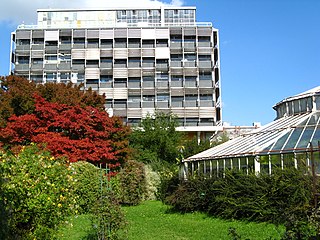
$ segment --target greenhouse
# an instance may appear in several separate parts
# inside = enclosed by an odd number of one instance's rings
[[[278,168],[294,167],[300,169],[308,169],[320,175],[320,159],[319,161],[320,145],[320,86],[305,92],[285,99],[278,103],[273,107],[277,114],[276,119],[271,123],[212,148],[183,160],[180,169],[181,177],[185,178],[189,175],[200,174],[204,174],[210,176],[223,176],[225,169],[238,169],[248,173],[251,172],[271,174],[273,169]]]

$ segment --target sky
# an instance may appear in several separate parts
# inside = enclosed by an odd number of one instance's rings
[[[219,34],[222,111],[222,120],[236,126],[252,125],[253,122],[259,122],[263,125],[273,121],[276,115],[272,107],[278,102],[287,97],[295,95],[320,85],[320,0],[184,0],[164,1],[141,0],[18,0],[0,1],[0,76],[7,75],[9,71],[10,35],[20,23],[31,24],[36,24],[36,9],[49,8],[90,8],[144,6],[160,5],[191,6],[197,6],[197,22],[212,22],[214,27],[219,30]]]

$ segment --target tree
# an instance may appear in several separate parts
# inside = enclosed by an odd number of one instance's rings
[[[83,107],[49,102],[37,95],[34,95],[35,109],[32,114],[26,114],[18,116],[14,115],[8,119],[6,127],[0,128],[0,140],[4,148],[15,149],[33,142],[36,143],[45,144],[45,148],[49,150],[55,156],[64,156],[68,158],[70,162],[83,161],[87,161],[96,164],[107,164],[110,169],[114,170],[124,163],[127,158],[129,153],[128,142],[129,128],[124,126],[119,118],[114,117],[110,118],[106,112],[90,106]]]
[[[66,84],[62,83],[53,83],[37,84],[24,78],[16,76],[9,76],[5,77],[2,77],[1,81],[0,96],[0,126],[4,126],[8,118],[13,114],[20,116],[26,114],[31,114],[35,109],[35,104],[33,94],[37,94],[50,102],[54,102],[66,104],[72,106],[82,106],[80,107],[90,106],[102,109],[104,109],[105,97],[99,95],[95,92],[91,90],[83,91],[81,85],[77,86],[70,83]]]
[[[182,133],[176,131],[176,127],[179,125],[177,120],[175,116],[171,113],[156,112],[154,115],[147,115],[145,119],[142,120],[138,128],[134,129],[134,130],[130,136],[130,144],[136,151],[136,159],[137,159],[145,163],[150,163],[154,166],[160,164],[175,164],[180,154],[180,148],[182,141],[183,137]]]

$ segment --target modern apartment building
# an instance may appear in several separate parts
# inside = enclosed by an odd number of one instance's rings
[[[10,73],[25,77],[39,83],[48,82],[71,82],[75,84],[84,83],[85,88],[90,88],[106,96],[106,107],[109,112],[122,117],[124,122],[128,124],[136,124],[149,113],[153,113],[157,109],[161,111],[171,111],[178,116],[181,126],[179,130],[210,134],[221,128],[220,72],[219,67],[219,43],[218,30],[213,27],[211,23],[196,22],[196,7],[158,7],[150,8],[84,9],[52,9],[38,10],[38,20],[37,25],[20,25],[12,35]]]

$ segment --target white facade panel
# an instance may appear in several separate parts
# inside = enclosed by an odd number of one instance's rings
[[[100,49],[96,48],[98,49],[86,49],[86,59],[91,60],[96,60],[100,58]]]
[[[213,107],[209,107],[207,108],[200,108],[199,111],[199,117],[202,118],[213,118],[215,115],[215,108]]]
[[[128,118],[141,118],[142,116],[142,110],[140,109],[129,109],[128,108],[127,113]]]
[[[156,48],[155,51],[155,58],[158,59],[169,59],[170,57],[170,48]]]
[[[71,53],[72,59],[85,59],[86,54],[85,49],[72,49]]]
[[[100,77],[100,72],[99,68],[86,68],[85,73],[85,78],[88,79],[99,79]]]
[[[113,29],[108,29],[104,30],[100,30],[100,38],[103,39],[113,39],[114,37],[114,33]]]
[[[151,115],[155,113],[155,108],[142,108],[142,117],[145,118],[149,113]]]
[[[128,56],[128,52],[127,48],[123,48],[125,49],[114,49],[114,58],[117,59],[126,59]]]
[[[114,78],[127,78],[128,74],[128,70],[126,69],[114,69],[114,70],[113,74]]]
[[[105,94],[107,100],[108,99],[112,99],[114,94],[112,93],[114,93],[114,89],[112,88],[107,88],[101,89],[100,87],[99,92],[100,95]]]
[[[155,39],[155,29],[142,29],[141,32],[141,38],[144,39]]]
[[[129,27],[128,32],[128,37],[131,38],[141,38],[141,29],[130,29]]]
[[[170,37],[170,33],[168,28],[166,29],[156,29],[156,39],[169,39]]]
[[[47,41],[58,41],[59,39],[59,30],[45,30],[44,40]]]
[[[115,88],[114,91],[113,98],[116,99],[127,99],[128,93],[128,89],[126,88]]]

